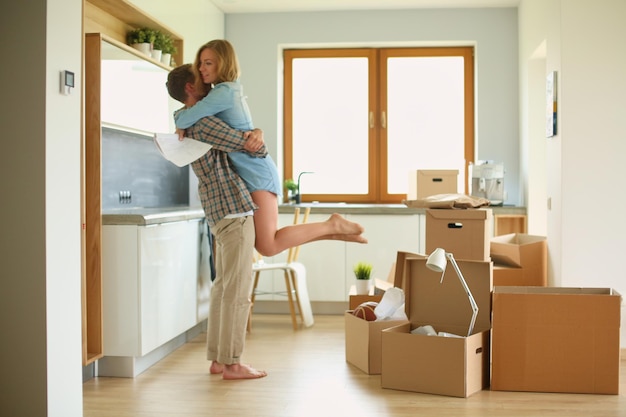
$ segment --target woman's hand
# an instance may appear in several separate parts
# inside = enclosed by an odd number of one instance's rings
[[[251,131],[244,132],[244,138],[246,141],[244,145],[244,149],[249,152],[255,152],[261,149],[264,144],[263,135],[263,131],[259,129],[255,129]]]

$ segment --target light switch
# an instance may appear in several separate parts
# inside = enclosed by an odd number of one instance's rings
[[[74,77],[74,73],[70,71],[65,70],[60,72],[60,90],[61,94],[66,95],[70,95],[72,90],[75,85]]]

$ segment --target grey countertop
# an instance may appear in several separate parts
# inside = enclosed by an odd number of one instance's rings
[[[204,218],[204,213],[201,207],[177,206],[179,207],[149,208],[120,208],[103,210],[102,219],[102,225],[149,225],[197,219]],[[284,214],[293,213],[296,207],[312,207],[311,214],[330,214],[334,213],[347,214],[386,215],[404,215],[425,214],[425,208],[409,208],[403,204],[358,204],[336,203],[304,203],[299,205],[279,205],[279,213]],[[489,206],[493,211],[494,215],[521,214],[526,214],[526,207],[506,206]]]

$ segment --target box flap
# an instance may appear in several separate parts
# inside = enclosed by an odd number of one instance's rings
[[[426,209],[426,215],[434,218],[440,220],[483,220],[492,218],[492,209],[488,208],[475,208],[473,209]]]
[[[442,274],[426,268],[426,259],[406,259],[407,277],[405,284],[405,292],[406,312],[413,328],[423,325],[430,324],[438,331],[452,331],[447,329],[467,329],[471,320],[472,310],[466,293],[453,267],[448,263],[443,280],[440,284]],[[458,265],[474,297],[479,308],[479,312],[474,329],[474,333],[491,328],[491,299],[493,266],[491,262],[479,261],[457,260]]]
[[[395,266],[395,273],[393,281],[393,286],[395,287],[404,289],[405,273],[406,264],[405,263],[407,259],[425,259],[428,257],[423,254],[419,254],[401,251],[398,251]]]

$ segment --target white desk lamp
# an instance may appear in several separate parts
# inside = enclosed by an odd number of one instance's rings
[[[440,272],[442,273],[440,282],[443,282],[447,263],[447,259],[450,261],[468,297],[473,313],[470,323],[467,336],[471,336],[479,310],[476,302],[460,270],[454,258],[452,253],[447,253],[443,248],[438,248],[431,253],[427,260],[426,266],[430,269],[436,272]]]

